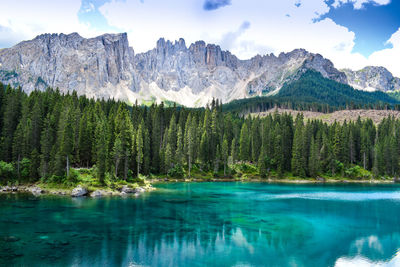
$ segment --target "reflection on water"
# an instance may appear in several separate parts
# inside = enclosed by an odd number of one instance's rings
[[[196,183],[158,184],[159,190],[136,198],[74,199],[66,197],[34,197],[27,195],[0,195],[0,265],[59,266],[274,266],[378,266],[400,266],[400,260],[396,253],[400,247],[400,186],[372,186],[350,185],[345,186],[287,185],[244,183]]]

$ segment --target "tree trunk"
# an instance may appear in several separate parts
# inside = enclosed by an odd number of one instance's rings
[[[66,157],[67,163],[66,167],[67,177],[69,177],[69,159],[68,154]]]
[[[128,157],[129,156],[125,155],[124,166],[124,180],[127,180],[128,166]]]
[[[189,179],[191,176],[191,157],[189,154],[189,160],[188,164],[189,170]]]
[[[18,154],[18,157],[17,170],[18,177],[20,177],[20,154]]]
[[[366,155],[364,151],[363,156],[363,166],[365,170],[366,168]]]
[[[224,178],[226,175],[226,159],[224,162]]]
[[[115,177],[117,177],[118,173],[119,158],[117,158],[115,164]]]
[[[138,157],[137,158],[137,176],[139,179],[140,169],[140,163]]]

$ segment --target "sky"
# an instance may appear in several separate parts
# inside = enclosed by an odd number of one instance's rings
[[[246,59],[259,54],[263,54],[287,52],[297,48],[303,48],[314,53],[319,53],[331,60],[337,68],[349,68],[357,70],[369,65],[384,66],[396,76],[400,78],[400,0],[180,0],[17,0],[0,0],[0,48],[10,47],[23,40],[29,40],[42,33],[65,33],[78,32],[81,36],[89,38],[106,33],[127,32],[130,45],[137,54],[154,48],[158,39],[162,37],[173,41],[183,37],[188,45],[198,40],[220,45],[222,49],[229,50],[241,59]]]

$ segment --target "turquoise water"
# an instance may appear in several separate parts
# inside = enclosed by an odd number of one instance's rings
[[[135,198],[72,199],[68,197],[17,195],[0,195],[0,266],[202,266],[368,266],[375,264],[382,266],[400,266],[400,257],[397,253],[400,247],[400,186],[390,185],[382,186],[360,185],[287,185],[252,183],[178,183],[157,185],[157,191]]]

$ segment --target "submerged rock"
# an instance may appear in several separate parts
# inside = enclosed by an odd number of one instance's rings
[[[104,192],[100,190],[95,190],[97,191],[93,191],[90,195],[92,197],[100,197],[104,196]]]
[[[8,236],[4,238],[4,241],[7,242],[16,242],[20,240],[20,238],[13,236]]]
[[[79,197],[87,195],[88,192],[87,189],[84,188],[80,186],[77,187],[72,190],[71,196],[74,197]]]
[[[135,187],[135,193],[137,194],[144,193],[146,190],[145,189],[141,187],[137,187],[136,189]]]

